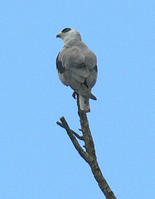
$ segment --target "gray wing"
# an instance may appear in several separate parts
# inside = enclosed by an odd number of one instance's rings
[[[91,51],[82,42],[81,46],[79,45],[68,48],[65,48],[58,54],[56,62],[57,66],[58,73],[61,80],[65,85],[67,85],[71,86],[74,90],[79,91],[85,93],[89,92],[94,85],[96,81],[97,75],[97,63],[95,54]]]

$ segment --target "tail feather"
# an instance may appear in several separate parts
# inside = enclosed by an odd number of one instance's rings
[[[81,110],[85,112],[90,112],[89,98],[84,97],[80,95],[79,96],[79,105]]]

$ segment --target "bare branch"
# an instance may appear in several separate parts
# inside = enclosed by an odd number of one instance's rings
[[[86,162],[90,162],[91,160],[91,158],[87,152],[85,152],[77,140],[73,133],[73,132],[76,133],[71,129],[70,128],[65,118],[63,117],[61,117],[60,120],[61,122],[58,121],[57,124],[66,130],[67,133],[74,146],[81,156]]]
[[[106,197],[108,199],[117,199],[107,182],[105,178],[104,178],[102,173],[98,164],[96,155],[94,142],[93,140],[89,126],[89,124],[86,113],[85,113],[82,111],[81,111],[77,100],[78,109],[78,113],[80,118],[80,122],[83,134],[84,137],[86,150],[91,157],[92,157],[93,161],[88,162],[89,165],[96,180],[97,181],[100,188]]]
[[[80,108],[78,112],[80,118],[80,122],[82,130],[85,143],[85,146],[86,150],[90,156],[92,156],[95,160],[96,158],[95,147],[94,145],[93,138],[92,138],[90,130],[88,121],[86,113],[80,111]]]
[[[60,118],[61,123],[58,120],[57,124],[63,128],[65,129],[75,148],[79,153],[82,158],[88,163],[97,182],[101,190],[104,194],[106,198],[107,199],[117,199],[112,190],[108,184],[102,173],[100,168],[98,164],[96,155],[94,142],[92,137],[87,116],[84,112],[80,110],[79,103],[79,98],[77,94],[77,99],[78,113],[80,118],[80,122],[81,126],[80,131],[81,131],[83,135],[81,136],[71,129],[70,128],[67,122],[64,117]],[[84,141],[84,146],[85,150],[83,149],[79,143],[76,138],[77,138]]]

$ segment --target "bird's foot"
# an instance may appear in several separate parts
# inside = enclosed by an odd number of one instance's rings
[[[76,99],[77,99],[77,95],[78,95],[76,91],[74,91],[72,95],[73,98]]]

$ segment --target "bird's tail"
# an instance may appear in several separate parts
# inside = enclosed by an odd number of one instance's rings
[[[89,98],[87,97],[86,97],[79,95],[79,102],[80,110],[86,112],[90,112]]]

